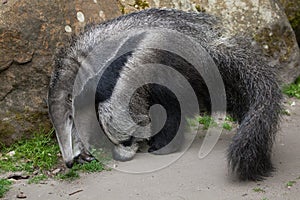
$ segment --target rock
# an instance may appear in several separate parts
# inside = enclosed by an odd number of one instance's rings
[[[6,154],[6,155],[10,157],[13,157],[15,155],[15,151],[11,151]]]
[[[29,179],[30,176],[29,175],[25,175],[24,172],[12,172],[14,173],[10,173],[7,175],[7,179],[12,179],[16,180],[25,179]]]
[[[61,169],[59,168],[56,169],[51,172],[53,175],[57,175],[60,171],[61,173]]]
[[[290,22],[292,27],[294,30],[299,47],[300,45],[300,4],[299,0],[280,0],[280,2],[284,8],[284,10]]]
[[[8,145],[24,136],[28,136],[39,129],[50,130],[51,126],[49,121],[46,102],[49,80],[52,70],[52,58],[57,48],[62,46],[69,39],[72,34],[80,32],[87,23],[94,22],[96,23],[119,16],[121,12],[118,5],[115,1],[108,0],[94,1],[72,0],[62,1],[47,1],[33,0],[29,2],[25,0],[11,0],[2,2],[0,9],[0,78],[1,82],[0,87],[0,142]]]
[[[16,197],[20,199],[23,199],[28,197],[21,191],[19,194],[18,193]]]
[[[35,170],[32,174],[34,175],[38,175],[39,174],[39,170]]]
[[[249,34],[253,39],[254,44],[259,45],[262,49],[263,53],[268,57],[271,65],[274,66],[278,66],[281,79],[283,83],[292,83],[300,74],[300,59],[299,48],[294,33],[282,7],[276,0],[262,0],[260,1],[244,0],[212,1],[190,0],[130,0],[126,1],[122,0],[120,1],[123,13],[127,13],[142,9],[141,6],[136,6],[136,4],[149,5],[149,7],[160,7],[175,8],[190,11],[206,12],[220,17],[224,21],[224,25],[229,29],[228,35],[233,35],[240,33]],[[292,1],[280,0],[295,9],[294,9],[300,19],[299,0],[290,0]]]

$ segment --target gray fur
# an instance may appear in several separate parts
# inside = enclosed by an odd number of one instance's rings
[[[187,13],[182,11],[159,9],[150,9],[117,18],[99,25],[91,25],[84,33],[79,36],[56,56],[55,69],[51,79],[48,99],[50,116],[55,128],[65,162],[72,162],[75,157],[86,151],[81,143],[73,124],[72,117],[72,107],[68,99],[68,95],[72,94],[74,79],[83,59],[87,56],[94,46],[98,45],[113,34],[125,31],[129,31],[133,28],[163,28],[177,31],[194,38],[211,56],[218,67],[224,82],[226,89],[228,112],[237,119],[240,125],[228,151],[228,161],[231,168],[241,179],[258,180],[270,175],[273,168],[271,161],[271,151],[281,112],[281,93],[278,85],[275,69],[267,65],[266,60],[261,56],[260,51],[251,46],[251,41],[244,36],[227,37],[226,32],[217,18],[204,13]],[[138,140],[131,141],[130,145],[122,145],[124,141],[131,140],[128,131],[132,132],[139,131],[133,126],[127,129],[127,121],[117,109],[122,103],[118,97],[119,91],[135,83],[119,78],[111,97],[106,101],[99,103],[98,109],[100,121],[107,135],[116,146],[114,151],[115,157],[120,160],[128,160],[132,158],[137,150]],[[154,51],[144,50],[131,55],[122,73],[126,74],[138,69],[135,67],[149,60],[159,61],[170,58],[159,55]],[[168,136],[167,134],[160,137],[155,137],[150,141],[152,146],[155,150],[168,143],[163,139]],[[120,124],[110,124],[109,119],[114,116],[119,120]],[[144,121],[149,117],[141,115],[136,120]],[[132,109],[145,109],[142,104]],[[115,130],[111,127],[119,127],[119,130]],[[206,96],[207,92],[203,91],[202,95]],[[172,148],[168,153],[177,150]],[[145,104],[150,103],[145,100]]]

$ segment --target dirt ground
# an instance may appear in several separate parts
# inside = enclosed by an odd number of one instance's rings
[[[99,199],[106,200],[115,200],[119,199],[126,200],[192,200],[196,199],[231,200],[235,199],[272,200],[295,200],[300,199],[300,100],[288,99],[289,103],[295,101],[295,105],[286,107],[291,111],[291,116],[284,116],[282,122],[280,131],[278,134],[274,148],[273,161],[276,167],[276,171],[272,176],[261,182],[241,182],[234,180],[228,171],[226,159],[226,150],[234,133],[223,133],[217,144],[209,155],[203,159],[199,159],[197,156],[202,139],[198,138],[184,156],[168,167],[158,171],[141,175],[124,173],[115,170],[98,173],[88,174],[82,174],[80,179],[73,182],[68,182],[49,180],[42,184],[27,184],[27,181],[18,181],[6,195],[4,199],[11,200],[17,199],[16,196],[21,191],[31,200],[59,200],[72,199],[94,200]],[[286,186],[289,181],[297,181],[290,187]],[[255,188],[259,190],[254,191]]]

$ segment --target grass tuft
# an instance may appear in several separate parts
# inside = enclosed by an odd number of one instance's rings
[[[51,172],[54,168],[61,167],[61,160],[59,146],[57,142],[54,138],[54,132],[53,130],[45,134],[42,130],[38,133],[35,133],[31,139],[23,139],[9,147],[2,146],[0,156],[0,173],[7,172],[17,172],[21,171],[31,175],[37,170],[40,174],[35,176],[28,180],[28,184],[37,184],[42,181],[46,180],[50,177],[52,177]],[[56,179],[72,181],[80,177],[79,172],[86,172],[90,173],[95,172],[99,172],[105,169],[104,165],[100,162],[95,160],[91,162],[83,164],[75,164],[72,169],[69,170],[65,173],[60,171],[55,177]],[[8,180],[4,179],[0,179],[0,198],[4,196],[5,192],[9,190],[12,183]]]
[[[71,169],[65,173],[63,174],[58,174],[56,175],[56,179],[63,180],[72,181],[78,179],[80,176],[78,172],[72,168],[73,169]]]
[[[224,122],[222,126],[223,128],[224,129],[230,131],[232,130],[232,125],[226,122]]]
[[[266,191],[261,188],[253,188],[253,191],[255,192],[266,193],[264,192]]]
[[[86,173],[100,172],[104,170],[105,168],[103,164],[102,163],[95,160],[92,161],[88,163],[80,164],[76,163],[72,168],[65,173],[63,174],[58,174],[56,177],[57,179],[71,181],[76,179],[80,177],[79,172],[88,172]]]
[[[287,85],[283,87],[283,93],[289,96],[290,97],[295,97],[299,99],[300,99],[300,76],[294,83]]]
[[[292,187],[296,182],[297,181],[287,181],[289,182],[285,185],[288,187]]]
[[[11,186],[12,182],[6,179],[0,179],[0,198],[2,198],[6,192],[10,189],[10,184]]]
[[[57,143],[53,138],[53,130],[48,133],[35,133],[33,138],[28,140],[22,140],[16,143],[9,147],[4,147],[2,151],[2,155],[3,155],[0,159],[0,171],[21,171],[32,172],[35,170],[49,170],[55,166],[58,162],[59,147]]]
[[[197,127],[199,123],[200,124],[203,125],[203,130],[207,130],[210,126],[214,126],[212,127],[218,126],[218,125],[210,115],[204,114],[205,115],[194,117],[196,118],[191,119],[187,119],[188,123],[190,127]],[[233,124],[234,124],[236,120],[230,116],[226,116],[225,121],[222,125],[222,128],[229,131],[232,130]]]
[[[103,171],[105,169],[103,164],[95,160],[92,161],[88,163],[80,164],[76,164],[73,168],[75,171],[88,172],[88,173],[97,172]]]
[[[217,124],[213,119],[211,116],[207,115],[202,115],[204,116],[200,116],[196,117],[196,120],[200,123],[198,124],[202,124],[203,125],[203,129],[206,130],[210,127],[208,126],[216,126]]]
[[[30,184],[34,183],[35,184],[39,184],[40,182],[48,179],[48,176],[44,174],[40,174],[40,175],[35,176],[30,179],[29,179],[28,183]]]

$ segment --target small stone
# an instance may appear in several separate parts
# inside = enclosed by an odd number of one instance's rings
[[[294,100],[291,104],[291,106],[295,106],[296,104]]]
[[[269,46],[265,44],[266,45],[263,45],[264,50],[265,49],[269,49]]]
[[[52,171],[53,176],[54,175],[58,174],[61,170],[62,169],[58,168]]]
[[[10,178],[12,179],[6,179],[13,183],[16,183],[17,181],[17,180]]]
[[[72,28],[68,25],[65,26],[65,30],[67,33],[71,33],[72,32]]]
[[[22,199],[27,198],[27,197],[22,191],[18,194],[17,195],[16,197]]]
[[[13,157],[15,155],[15,151],[11,151],[7,153],[7,156]]]
[[[79,11],[78,13],[77,11],[77,18],[79,22],[84,22],[85,21],[84,14],[83,13]]]
[[[291,115],[291,111],[287,109],[286,110],[285,108],[284,113],[289,116]]]
[[[33,175],[38,175],[39,171],[40,170],[35,170],[33,173]]]
[[[99,16],[103,19],[105,19],[105,15],[103,11],[101,9],[99,12]]]
[[[6,117],[1,120],[3,121],[9,121],[11,119],[7,117]]]

